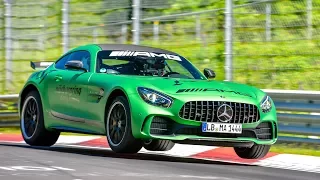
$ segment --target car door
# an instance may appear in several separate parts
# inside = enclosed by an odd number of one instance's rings
[[[83,65],[83,66],[87,71],[87,72],[75,70],[70,70],[66,73],[68,86],[70,92],[68,98],[68,104],[66,110],[70,120],[79,122],[84,123],[90,122],[91,117],[89,113],[87,112],[88,106],[88,81],[90,77],[92,74],[92,72],[90,72],[90,65],[91,61],[90,54],[88,51],[80,50],[82,51],[77,51],[71,54],[70,59],[70,60],[74,60],[81,61]]]
[[[51,114],[58,120],[56,125],[62,125],[70,127],[78,127],[84,124],[87,116],[84,110],[87,100],[87,86],[88,80],[91,75],[90,68],[90,52],[82,50],[80,51],[76,51],[64,56],[56,63],[55,68],[56,70],[48,74],[48,77],[46,78],[45,85],[47,87],[47,91]],[[88,71],[72,69],[67,69],[65,66],[66,63],[73,60],[82,61],[84,68]]]
[[[43,82],[45,91],[44,95],[48,101],[47,102],[49,106],[48,110],[50,114],[62,114],[67,106],[68,100],[68,95],[65,90],[66,83],[64,78],[63,75],[64,75],[66,71],[64,67],[65,63],[69,60],[71,54],[66,54],[66,55],[60,58],[55,64],[55,68],[49,72]]]

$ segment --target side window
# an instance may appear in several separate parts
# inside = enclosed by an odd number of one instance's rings
[[[68,61],[73,60],[75,60],[82,61],[83,65],[83,67],[89,71],[90,69],[90,53],[87,51],[75,51],[77,52],[73,52],[71,55],[71,56],[68,60]]]
[[[66,55],[56,62],[55,67],[55,68],[64,70],[65,68],[65,63],[70,59],[70,55],[72,54],[67,54],[69,55]]]

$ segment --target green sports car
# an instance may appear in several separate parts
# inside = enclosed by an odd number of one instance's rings
[[[276,109],[272,99],[259,89],[242,84],[212,80],[215,76],[214,71],[205,68],[203,74],[191,63],[179,54],[166,50],[144,46],[115,44],[91,44],[78,47],[69,51],[54,62],[48,64],[44,62],[36,63],[31,62],[32,68],[45,67],[34,72],[28,79],[20,94],[19,107],[21,133],[26,143],[30,145],[41,146],[52,146],[57,140],[61,132],[74,132],[101,135],[105,135],[112,150],[121,153],[137,153],[142,147],[151,151],[163,151],[170,150],[175,143],[234,147],[235,152],[239,157],[251,159],[264,157],[277,139],[277,124]]]

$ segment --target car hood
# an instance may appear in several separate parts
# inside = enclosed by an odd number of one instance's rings
[[[234,96],[240,97],[255,98],[257,97],[252,87],[247,85],[229,82],[224,81],[208,80],[200,80],[186,79],[164,78],[148,78],[144,77],[146,78],[137,85],[139,86],[153,89],[175,97],[179,95],[186,95],[209,96],[217,96],[236,97]]]

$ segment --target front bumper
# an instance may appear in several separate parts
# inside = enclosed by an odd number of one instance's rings
[[[223,146],[251,147],[254,144],[273,144],[276,142],[278,134],[276,113],[275,112],[275,107],[270,113],[264,113],[260,112],[260,120],[252,123],[244,123],[242,126],[243,130],[242,134],[211,133],[203,133],[201,130],[201,122],[192,120],[188,120],[180,118],[179,111],[186,101],[182,100],[175,100],[174,104],[169,108],[163,108],[150,105],[146,103],[137,95],[130,95],[130,102],[132,118],[132,130],[135,138],[144,139],[162,139],[171,140],[178,143],[206,145]]]

